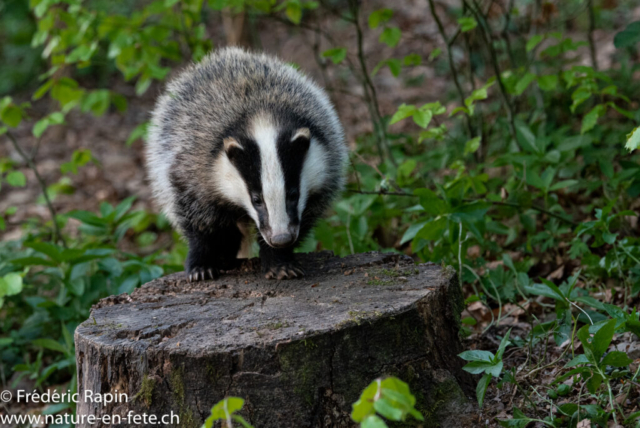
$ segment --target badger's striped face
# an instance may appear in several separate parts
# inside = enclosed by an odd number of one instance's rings
[[[223,140],[224,151],[215,167],[216,173],[220,179],[218,186],[222,194],[230,201],[246,209],[247,213],[255,222],[267,245],[278,248],[293,245],[298,238],[301,220],[309,195],[320,190],[326,179],[326,152],[307,127],[292,125],[279,125],[267,115],[262,114],[254,118],[245,132],[232,132]]]

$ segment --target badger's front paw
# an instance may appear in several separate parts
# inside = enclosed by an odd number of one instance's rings
[[[305,272],[301,265],[294,261],[286,261],[288,262],[283,262],[264,267],[263,270],[266,279],[275,279],[279,280],[288,279],[301,278],[305,276]]]
[[[211,266],[187,266],[186,272],[188,277],[188,281],[191,282],[203,281],[209,279],[217,279],[221,273],[218,269]]]

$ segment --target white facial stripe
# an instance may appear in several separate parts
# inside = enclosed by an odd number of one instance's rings
[[[215,178],[215,185],[217,190],[224,198],[240,207],[244,207],[249,215],[257,224],[259,222],[257,213],[253,206],[246,183],[237,169],[225,154],[221,153],[216,160],[213,171],[216,171]]]
[[[316,139],[312,138],[310,144],[305,160],[301,174],[300,187],[300,196],[298,204],[298,211],[300,218],[305,208],[309,194],[322,188],[327,178],[327,166],[328,157],[325,149]]]
[[[261,180],[263,196],[266,206],[269,218],[269,224],[271,228],[273,236],[288,233],[288,229],[290,221],[286,209],[286,200],[284,175],[277,151],[277,130],[274,125],[273,122],[263,117],[258,117],[253,121],[252,132],[253,137],[259,147],[261,160]]]

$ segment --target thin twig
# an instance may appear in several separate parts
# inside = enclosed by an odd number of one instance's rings
[[[597,71],[598,69],[597,57],[596,46],[594,38],[595,24],[595,15],[594,11],[593,0],[588,0],[587,5],[589,20],[588,39],[590,51],[591,60],[593,68]]]
[[[459,80],[452,53],[451,48],[454,38],[450,41],[448,40],[442,23],[435,9],[435,5],[433,0],[428,0],[431,13],[437,25],[440,34],[443,40],[447,54],[449,65],[452,75],[462,106],[465,106],[465,96]],[[466,116],[465,123],[469,137],[469,138],[473,138],[473,131],[471,127],[470,118]]]
[[[22,149],[18,143],[14,135],[8,130],[6,134],[19,154],[33,172],[40,186],[49,211],[52,218],[54,239],[55,242],[60,241],[65,248],[67,247],[66,242],[61,232],[57,223],[57,214],[48,195],[46,182],[43,179],[39,173],[33,159],[28,156]]]
[[[514,112],[506,88],[502,79],[500,68],[498,63],[497,54],[491,39],[490,29],[484,15],[480,9],[480,11],[475,9],[476,6],[474,1],[474,5],[467,3],[469,8],[479,22],[481,31],[480,32],[488,50],[490,59],[499,88],[507,113],[507,119],[509,124],[509,128],[512,138],[517,142],[517,137],[514,118]]]
[[[384,190],[376,191],[365,191],[361,190],[347,189],[348,192],[370,195],[390,196],[419,197],[416,195],[405,192],[388,192]],[[526,207],[558,219],[577,227],[579,223],[573,221],[567,218],[538,206],[533,205],[530,207]],[[516,208],[525,209],[525,207],[515,203],[486,200],[487,199],[463,199],[464,202],[487,202],[494,205],[505,206]]]
[[[517,68],[517,63],[514,56],[511,45],[510,39],[508,33],[509,26],[511,22],[511,12],[513,9],[514,4],[514,0],[510,0],[506,10],[504,11],[505,19],[505,23],[503,28],[501,34],[505,41],[506,45],[506,50],[509,57],[510,63],[512,68],[515,69]],[[502,8],[502,5],[499,1],[498,3]]]
[[[389,144],[385,134],[385,128],[380,109],[376,89],[370,77],[364,56],[363,39],[363,34],[359,19],[360,7],[358,0],[351,0],[350,3],[353,16],[353,23],[356,30],[357,40],[357,55],[364,84],[363,84],[368,100],[367,104],[369,108],[375,130],[380,150],[384,149],[389,159],[396,168],[398,165],[391,152]],[[384,160],[384,155],[382,151],[380,152],[381,160],[381,164]]]

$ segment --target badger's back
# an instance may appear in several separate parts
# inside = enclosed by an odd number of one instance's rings
[[[166,93],[161,96],[153,113],[147,146],[147,166],[149,178],[157,202],[172,222],[179,228],[185,217],[203,229],[211,219],[224,214],[220,207],[238,208],[219,191],[216,175],[225,171],[214,171],[215,160],[223,152],[223,140],[230,129],[260,111],[268,111],[276,119],[280,116],[288,116],[308,125],[322,148],[322,168],[326,170],[323,194],[318,205],[323,208],[322,200],[331,201],[342,185],[343,167],[347,157],[347,149],[341,125],[327,95],[310,80],[285,63],[264,54],[252,54],[236,48],[227,48],[216,51],[186,70],[168,85]]]

